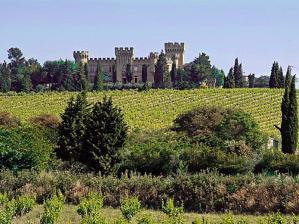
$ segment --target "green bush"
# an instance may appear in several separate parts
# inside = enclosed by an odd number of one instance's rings
[[[6,129],[0,128],[0,167],[12,170],[17,171],[24,169],[31,169],[40,170],[45,169],[52,158],[53,152],[53,146],[51,142],[46,138],[43,130],[38,128],[30,127],[16,127],[18,128]]]
[[[83,217],[88,216],[92,216],[96,214],[100,213],[100,209],[102,208],[103,204],[103,197],[97,193],[89,193],[87,197],[82,198],[80,201],[79,208],[77,209],[77,213],[81,216]]]
[[[141,206],[141,204],[138,198],[139,197],[125,197],[125,198],[121,200],[121,204],[120,209],[123,216],[128,222],[131,222],[134,216],[139,212],[140,212]]]
[[[0,205],[3,205],[9,201],[8,196],[6,192],[2,193],[0,193]]]
[[[16,199],[15,206],[15,214],[19,216],[21,216],[31,211],[35,203],[35,199],[31,197],[27,196],[20,196]]]
[[[167,199],[167,201],[166,202],[162,201],[162,211],[167,215],[169,219],[176,223],[183,223],[182,218],[182,216],[184,212],[184,208],[183,203],[181,206],[177,207],[175,207],[173,199]]]
[[[44,211],[41,217],[40,222],[42,224],[52,224],[56,223],[57,219],[58,219],[60,214],[62,210],[63,204],[64,199],[61,193],[57,193],[59,194],[55,194],[52,198],[48,199],[45,200],[44,205]]]

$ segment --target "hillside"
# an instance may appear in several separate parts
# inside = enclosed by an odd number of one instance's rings
[[[183,91],[173,90],[152,90],[147,92],[127,91],[114,91],[94,93],[88,93],[88,98],[91,103],[101,99],[105,95],[112,96],[114,103],[121,107],[124,112],[125,118],[131,128],[150,129],[158,129],[168,127],[172,124],[173,119],[180,113],[200,105],[211,105],[240,108],[251,114],[259,124],[262,130],[271,135],[278,135],[278,131],[274,128],[274,124],[280,124],[280,104],[283,90],[274,89],[197,89],[195,90],[187,90]],[[7,111],[20,118],[22,121],[27,122],[30,117],[46,113],[53,114],[58,116],[63,110],[69,98],[76,93],[64,92],[57,92],[55,93],[25,94],[10,94],[0,95],[0,111]]]

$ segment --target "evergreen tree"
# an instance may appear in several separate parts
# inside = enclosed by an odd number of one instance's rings
[[[225,80],[225,86],[223,87],[228,88],[235,88],[235,82],[234,77],[233,68],[231,68],[228,74],[228,75]]]
[[[147,65],[143,65],[142,68],[142,82],[145,83],[147,82],[147,74],[148,76],[147,71]]]
[[[282,151],[285,153],[294,154],[296,151],[298,140],[298,126],[297,107],[297,103],[295,83],[296,79],[295,76],[291,77],[291,71],[290,67],[289,67],[287,72],[285,86],[285,92],[282,100],[281,107],[282,117],[281,126],[280,128],[276,126],[280,131],[281,133],[282,147]]]
[[[96,74],[94,79],[94,83],[93,90],[100,91],[104,90],[104,74],[102,68],[102,67],[98,62],[97,67]]]
[[[114,107],[111,98],[104,97],[103,102],[99,102],[95,104],[86,122],[86,130],[84,135],[83,144],[83,149],[80,155],[80,160],[89,167],[95,171],[99,171],[103,174],[109,174],[114,172],[116,163],[119,161],[118,154],[118,150],[123,146],[127,136],[127,126],[124,120],[123,115],[121,111],[118,107]]]
[[[63,81],[62,86],[63,86],[65,90],[70,91],[74,91],[75,89],[75,85],[73,75],[70,67],[69,64],[68,60],[65,60],[63,68]]]
[[[133,75],[131,67],[131,64],[127,64],[126,67],[126,78],[128,83],[132,83],[131,82],[133,78]]]
[[[162,88],[164,86],[163,83],[166,76],[167,78],[168,68],[166,56],[162,51],[159,56],[157,62],[157,64],[155,66],[155,72],[154,79],[155,87],[158,88]]]
[[[235,83],[235,87],[238,88],[242,88],[243,86],[243,75],[242,64],[239,64],[238,58],[237,57],[235,60],[234,70],[233,68],[233,74]]]
[[[21,77],[20,78],[20,87],[19,91],[22,92],[24,92],[29,93],[32,89],[32,83],[29,75],[27,74],[26,74]]]
[[[115,65],[113,65],[112,68],[112,82],[115,83],[117,82],[117,75]]]
[[[210,76],[212,72],[212,68],[210,60],[208,55],[204,53],[198,55],[200,56],[194,60],[191,64],[190,75],[190,81],[197,85],[204,81],[206,81],[209,76]]]
[[[282,67],[280,67],[279,72],[279,88],[284,88],[285,79],[283,73],[283,71]]]
[[[277,62],[274,62],[272,66],[270,78],[269,85],[270,88],[279,88],[280,86],[280,82],[279,78],[280,80],[279,73],[279,66]]]
[[[78,67],[77,77],[76,84],[76,90],[79,91],[85,91],[89,89],[88,86],[89,88],[88,82],[86,77],[87,69],[87,64],[83,65],[85,64],[80,63]]]
[[[58,146],[56,151],[59,158],[70,161],[72,163],[79,160],[82,143],[82,138],[85,132],[85,120],[88,115],[89,111],[88,103],[87,101],[86,94],[87,93],[83,92],[77,95],[76,100],[72,97],[68,103],[66,108],[63,114],[61,115],[62,121],[59,126],[58,131],[59,134],[57,146]]]
[[[2,64],[0,64],[0,92],[6,92],[10,91],[11,85],[11,83],[10,70],[8,66],[5,62]]]
[[[172,85],[175,86],[175,83],[177,75],[177,69],[175,61],[173,61],[171,72],[170,74]]]
[[[249,88],[254,88],[255,82],[255,74],[251,74],[248,76]]]

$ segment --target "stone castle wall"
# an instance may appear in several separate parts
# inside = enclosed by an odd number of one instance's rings
[[[113,70],[115,69],[116,73],[117,82],[126,82],[125,71],[127,64],[131,64],[131,67],[133,75],[133,83],[142,83],[142,70],[143,66],[147,66],[147,82],[154,82],[155,65],[157,61],[158,57],[158,52],[151,52],[148,57],[134,57],[134,48],[129,48],[115,47],[115,58],[88,58],[89,51],[74,51],[73,55],[77,64],[88,64],[88,72],[89,76],[88,78],[90,82],[93,82],[96,72],[98,63],[100,64],[105,74],[109,77],[109,81],[112,81]],[[178,68],[184,66],[184,43],[165,43],[164,48],[166,56],[169,69],[170,70],[174,60]]]

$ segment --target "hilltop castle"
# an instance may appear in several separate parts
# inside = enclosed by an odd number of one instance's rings
[[[73,55],[77,64],[81,63],[83,64],[87,64],[88,68],[88,78],[90,82],[93,82],[96,72],[98,63],[100,64],[106,76],[108,77],[109,81],[127,83],[126,72],[127,64],[131,65],[132,72],[133,76],[132,83],[142,83],[142,71],[146,69],[147,79],[148,82],[154,82],[155,65],[158,59],[159,54],[156,52],[150,52],[149,57],[134,57],[134,47],[127,48],[117,47],[115,49],[115,58],[89,58],[88,51],[74,51]],[[184,43],[164,43],[164,50],[166,57],[168,66],[170,71],[174,61],[178,69],[184,65],[184,52],[185,50]]]

